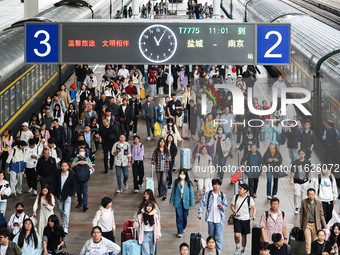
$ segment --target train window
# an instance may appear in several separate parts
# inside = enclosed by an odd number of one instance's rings
[[[16,101],[15,100],[16,96],[15,93],[15,89],[16,85],[15,85],[11,87],[10,92],[11,92],[10,95],[10,105],[11,115],[13,115],[14,114],[16,109],[15,106]],[[20,84],[20,80],[18,83]]]
[[[33,88],[32,75],[30,71],[27,75],[26,91],[26,100],[28,100],[32,95],[32,86]]]
[[[25,97],[25,93],[27,88],[27,76],[25,76],[20,80],[22,80],[21,82],[21,86],[20,90],[21,94],[21,100],[20,105],[24,104],[24,103],[26,100],[27,94]]]
[[[43,84],[43,66],[41,65],[39,65],[39,80],[40,80],[38,88],[39,86],[40,88],[41,84]]]
[[[15,86],[14,92],[15,94],[16,106],[16,110],[19,110],[20,106],[21,106],[22,98],[21,90],[22,86],[21,81],[18,81]]]
[[[3,102],[4,106],[3,109],[4,107],[4,118],[3,120],[4,122],[8,120],[9,118],[9,109],[10,111],[9,106],[9,90],[7,90],[4,94],[4,98]]]
[[[51,64],[47,64],[47,76],[50,77],[51,75]]]
[[[32,95],[32,97],[36,90],[36,68],[33,68],[31,72],[31,80],[32,78],[30,86],[31,87]]]
[[[0,98],[0,125],[2,126],[4,122],[4,113],[3,115],[4,111],[4,98],[3,100],[4,95],[1,95]]]

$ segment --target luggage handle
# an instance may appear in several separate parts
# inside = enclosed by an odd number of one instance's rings
[[[199,219],[199,232],[198,232],[200,235],[201,231],[202,219],[203,218]]]
[[[129,227],[127,228],[132,230],[133,237],[134,235],[134,240],[138,241],[137,240],[137,227]]]

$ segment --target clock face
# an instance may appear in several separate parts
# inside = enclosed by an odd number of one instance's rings
[[[151,62],[158,63],[165,62],[172,58],[176,51],[177,47],[177,39],[173,31],[167,27],[163,25],[155,24],[157,25],[152,25],[146,28],[141,34],[139,38],[139,49],[144,58]]]

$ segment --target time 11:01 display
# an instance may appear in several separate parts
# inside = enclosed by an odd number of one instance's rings
[[[212,34],[228,34],[228,28],[224,27],[217,28],[215,27],[210,27],[209,29],[209,33]]]

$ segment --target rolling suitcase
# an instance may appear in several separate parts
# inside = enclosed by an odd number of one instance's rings
[[[129,230],[133,232],[133,236],[131,232],[131,238],[128,240],[124,242],[122,242],[122,255],[141,255],[142,250],[140,245],[137,240],[137,230],[133,227],[129,227]]]
[[[152,177],[147,177],[146,180],[146,189],[149,189],[153,191],[154,193],[154,183],[153,176],[154,168],[152,165]]]
[[[305,253],[305,241],[297,241],[290,233],[289,238],[289,242],[287,243],[291,246],[292,252],[295,255],[304,255]]]
[[[191,233],[190,238],[190,255],[198,255],[202,248],[201,239],[201,233],[200,235],[201,229],[201,221],[203,220],[199,220],[199,232],[197,233]]]
[[[252,235],[251,250],[251,255],[258,255],[259,253],[260,244],[261,232],[261,228],[257,225],[254,224],[252,228],[251,235]]]
[[[191,149],[187,148],[181,148],[180,153],[180,165],[181,169],[191,169]]]
[[[187,123],[183,123],[182,126],[182,138],[184,139],[188,139],[189,137],[189,124]]]

